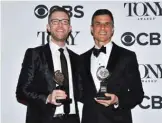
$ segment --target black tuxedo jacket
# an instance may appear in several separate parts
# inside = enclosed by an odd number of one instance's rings
[[[111,74],[111,75],[107,81],[108,83],[107,87],[108,91],[108,93],[116,94],[119,100],[119,107],[114,109],[114,105],[109,105],[111,106],[106,107],[98,103],[94,100],[95,95],[96,97],[97,91],[91,74],[90,67],[91,65],[90,60],[93,48],[81,55],[81,78],[83,89],[83,96],[82,100],[84,104],[83,108],[82,123],[132,123],[131,110],[133,108],[138,104],[142,102],[144,95],[144,94],[140,77],[140,74],[138,69],[138,65],[135,53],[133,52],[120,47],[113,43],[113,45],[109,60],[107,66],[107,68]]]
[[[54,70],[51,52],[49,45],[50,44],[46,44],[46,45],[28,49],[25,54],[24,61],[23,59],[22,67],[19,78],[16,93],[17,100],[21,103],[27,105],[27,108],[26,123],[50,123],[54,114],[56,106],[51,104],[46,104],[46,100],[48,95],[56,88],[56,84],[53,80],[53,76]],[[79,98],[79,93],[77,81],[77,69],[76,64],[77,66],[78,55],[68,49],[69,54],[71,63],[72,69],[74,96],[76,108],[76,112],[78,113],[77,105],[76,100],[80,99]]]

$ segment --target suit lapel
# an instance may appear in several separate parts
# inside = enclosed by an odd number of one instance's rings
[[[75,74],[74,72],[75,70],[75,65],[76,67],[75,63],[76,65],[75,59],[71,51],[71,49],[70,51],[67,47],[67,50],[69,54],[70,62],[71,66],[72,74],[73,75]],[[72,77],[73,77],[73,76],[72,76]]]
[[[52,54],[49,46],[49,43],[45,45],[44,48],[44,57],[45,55],[43,62],[44,60],[44,64],[45,70],[44,69],[45,75],[45,77],[48,84],[48,89],[51,93],[53,90],[56,86],[56,83],[55,85],[53,78],[54,71],[54,67],[52,58]]]
[[[54,67],[52,58],[52,54],[49,46],[49,42],[47,45],[46,43],[44,50],[45,48],[45,53],[46,59],[48,66],[49,70],[53,73],[54,71]]]
[[[76,82],[77,82],[77,73],[78,75],[77,71],[77,67],[76,69],[77,63],[77,59],[73,53],[72,51],[67,48],[68,54],[69,52],[69,57],[71,66],[72,80],[73,90],[74,94],[73,92],[75,100],[77,100],[78,92],[77,88],[78,86]],[[76,109],[76,112],[79,112],[77,110],[77,106],[75,109]],[[76,103],[75,107],[77,105]]]
[[[112,50],[110,54],[109,61],[108,59],[107,69],[108,69],[110,73],[112,73],[115,67],[118,60],[120,54],[119,53],[121,52],[118,52],[118,46],[114,43],[112,41],[113,45]]]

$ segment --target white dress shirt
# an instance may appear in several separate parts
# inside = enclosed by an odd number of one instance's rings
[[[112,48],[113,45],[112,42],[110,42],[103,47],[106,47],[106,54],[102,52],[101,51],[98,57],[94,56],[93,52],[91,56],[91,72],[96,88],[98,92],[100,88],[100,82],[97,77],[96,74],[97,71],[100,66],[104,66],[106,69],[110,55]],[[95,48],[99,49],[97,45],[95,45]]]
[[[70,113],[68,114],[76,114],[75,106],[74,97],[73,88],[73,84],[72,80],[73,82],[72,75],[71,64],[69,54],[66,48],[67,47],[60,47],[51,41],[49,43],[50,49],[52,53],[53,64],[54,66],[54,71],[58,70],[62,71],[61,66],[60,55],[60,51],[57,49],[63,48],[64,50],[64,54],[66,58],[68,67],[69,81],[69,92],[70,90],[69,95],[72,100],[72,103],[70,103]],[[62,114],[64,113],[63,109],[63,105],[56,107],[55,114]]]

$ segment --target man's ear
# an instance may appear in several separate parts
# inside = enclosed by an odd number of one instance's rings
[[[114,34],[114,28],[112,28],[112,37]]]
[[[70,26],[69,29],[69,33],[73,32],[72,31],[72,26]]]
[[[112,28],[112,32],[114,33],[114,28]]]
[[[91,27],[91,34],[93,37],[93,26],[91,25],[90,29]]]
[[[50,32],[50,27],[48,23],[46,26],[47,31]]]
[[[46,26],[46,30],[49,36],[51,34],[50,31],[50,27],[48,23]]]

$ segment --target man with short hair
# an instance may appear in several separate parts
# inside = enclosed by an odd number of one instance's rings
[[[59,7],[52,10],[49,14],[48,20],[47,29],[51,36],[50,42],[45,45],[34,48],[30,48],[26,51],[24,59],[22,65],[22,67],[19,78],[16,93],[17,101],[24,104],[27,105],[26,123],[78,123],[80,122],[78,113],[77,102],[76,102],[79,98],[79,93],[77,77],[77,63],[78,55],[73,52],[67,48],[65,42],[68,36],[71,31],[70,18],[68,12],[64,9]]]
[[[131,109],[142,102],[144,95],[143,89],[138,68],[138,62],[137,64],[136,54],[133,52],[118,46],[114,42],[110,41],[114,33],[114,21],[112,13],[106,9],[99,9],[92,15],[91,32],[94,39],[95,45],[94,47],[81,55],[81,76],[83,87],[83,95],[82,99],[84,104],[83,108],[82,123],[132,123]],[[101,86],[101,82],[104,82],[104,84]],[[106,91],[102,96],[102,94],[106,89]]]

